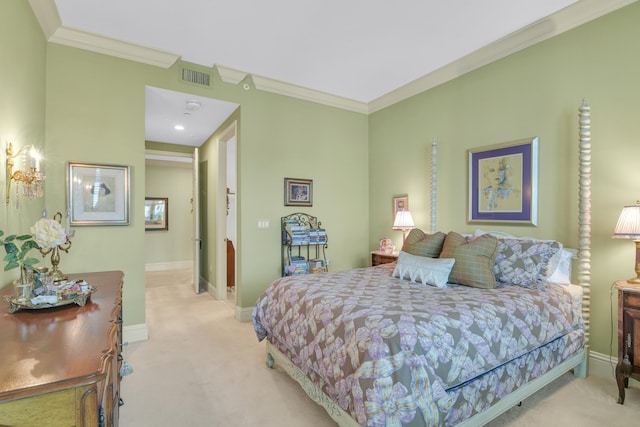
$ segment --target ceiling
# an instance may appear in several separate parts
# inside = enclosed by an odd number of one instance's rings
[[[199,147],[211,136],[235,110],[239,104],[148,86],[145,89],[145,141],[161,142]],[[176,129],[179,124],[185,129],[180,130]]]
[[[267,2],[259,0],[166,0],[161,5],[155,0],[29,0],[48,40],[167,67],[179,59],[206,67],[215,67],[224,82],[240,83],[250,76],[255,88],[285,94],[357,111],[368,113],[436,85],[635,1],[631,0],[406,0],[399,2],[384,0],[275,0]],[[161,125],[184,118],[186,98],[176,93],[147,91],[148,121]],[[154,140],[191,145],[201,144],[185,138],[177,139],[154,125],[147,128]],[[210,113],[226,118],[233,105],[219,105],[213,101]],[[209,110],[208,100],[199,98],[205,108],[200,111]]]

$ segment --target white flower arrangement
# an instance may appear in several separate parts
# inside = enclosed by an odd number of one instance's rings
[[[66,231],[60,223],[52,219],[40,218],[30,230],[35,241],[42,250],[53,248],[66,243],[68,239]]]

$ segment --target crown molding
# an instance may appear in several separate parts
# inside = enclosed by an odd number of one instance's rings
[[[354,100],[291,84],[227,67],[215,65],[223,82],[238,84],[250,76],[257,89],[364,114],[375,112],[454,79],[483,66],[555,36],[635,2],[638,0],[581,0],[521,30],[513,33],[456,61],[415,80],[368,103]],[[68,27],[62,25],[54,0],[29,0],[32,9],[48,41],[160,67],[169,68],[180,59],[180,55],[137,45]]]
[[[581,0],[550,16],[471,53],[458,60],[413,81],[370,102],[369,107],[370,114],[454,79],[474,70],[579,26],[637,1],[638,0]]]
[[[249,73],[228,67],[223,66],[219,65],[214,65],[215,69],[217,70],[220,77],[222,81],[226,83],[237,84],[244,80],[249,74]]]
[[[215,66],[222,81],[228,83],[237,84],[250,77],[256,89],[322,104],[360,113],[368,114],[368,108],[367,103],[358,101],[295,85],[224,66],[218,65]]]
[[[253,81],[257,89],[268,91],[274,93],[297,98],[351,111],[366,114],[370,113],[367,103],[314,90],[263,77],[261,76],[252,75]]]
[[[68,27],[60,26],[48,40],[52,42],[129,60],[164,68],[170,68],[180,57],[179,55],[156,49],[145,47],[92,33]]]
[[[142,46],[84,31],[62,26],[58,28],[54,34],[49,39],[50,42],[57,43],[86,50],[146,64],[164,68],[170,68],[181,56],[160,50]]]
[[[45,37],[48,40],[62,24],[57,8],[55,4],[54,0],[29,0],[29,3]]]
[[[169,68],[179,59],[179,55],[130,43],[62,25],[60,17],[54,0],[29,0],[30,5],[47,41],[134,61],[164,68]]]

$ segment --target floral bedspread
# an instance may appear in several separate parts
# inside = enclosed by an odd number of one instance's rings
[[[284,277],[274,281],[260,298],[253,311],[253,322],[259,340],[266,338],[284,354],[361,425],[380,426],[412,425],[417,419],[429,421],[421,425],[441,425],[453,402],[448,391],[552,341],[584,326],[571,307],[571,297],[559,286],[549,286],[544,292],[516,286],[502,286],[496,289],[479,289],[456,285],[442,289],[390,277],[395,264],[384,264],[376,267],[336,272]]]

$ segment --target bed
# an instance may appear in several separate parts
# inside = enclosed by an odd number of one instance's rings
[[[432,229],[428,233],[415,229],[409,234],[396,263],[336,272],[284,277],[272,282],[256,304],[253,313],[254,328],[260,340],[267,339],[268,366],[279,364],[340,426],[425,426],[482,425],[573,368],[575,375],[586,376],[589,332],[590,226],[590,108],[584,102],[580,108],[580,160],[579,243],[575,284],[571,283],[571,253],[554,241],[523,238],[478,230],[474,235],[435,231],[435,172],[432,181]],[[431,169],[435,170],[435,141]]]

